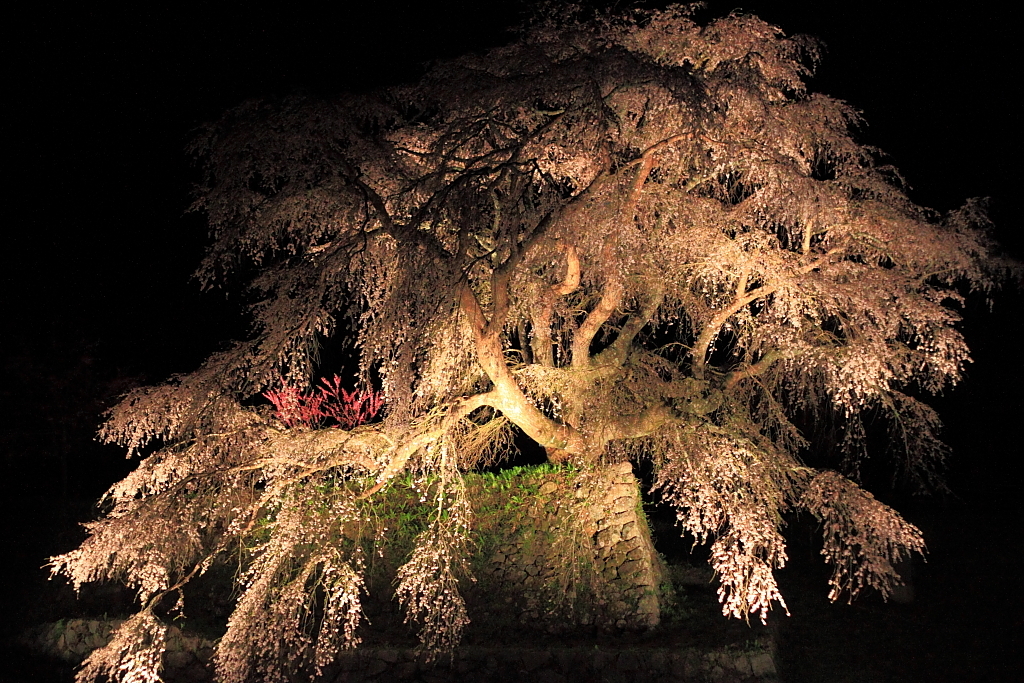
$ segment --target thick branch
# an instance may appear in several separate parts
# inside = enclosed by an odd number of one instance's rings
[[[360,178],[356,177],[352,181],[362,192],[367,202],[376,209],[377,217],[381,222],[383,231],[389,234],[400,242],[407,241],[424,247],[430,254],[443,262],[449,259],[450,255],[436,239],[428,233],[394,221],[389,213],[383,200],[377,192]]]
[[[531,345],[535,361],[543,365],[551,368],[554,364],[552,351],[553,341],[551,334],[551,321],[557,298],[569,295],[578,288],[580,281],[580,263],[575,246],[569,245],[566,250],[566,273],[564,278],[561,282],[546,288],[542,296],[540,311],[533,316],[533,337]]]
[[[587,316],[574,335],[572,346],[572,363],[574,367],[583,367],[591,363],[590,347],[594,337],[623,301],[625,291],[623,284],[617,277],[610,275],[606,281],[601,297],[597,305]],[[643,188],[654,167],[655,153],[664,147],[692,135],[691,132],[670,137],[653,145],[642,153],[639,161],[640,167],[632,184],[629,195],[620,210],[620,220],[633,221]],[[601,259],[603,263],[613,263],[614,245],[613,235],[608,235],[602,248]],[[627,338],[630,342],[637,332],[643,327],[644,322]]]
[[[452,428],[455,424],[478,408],[489,404],[489,400],[493,398],[493,391],[461,399],[443,419],[437,427],[420,433],[407,440],[403,441],[394,452],[386,465],[378,474],[376,484],[360,494],[360,498],[367,498],[382,489],[392,478],[403,471],[411,457],[418,451],[439,439]]]
[[[275,466],[288,465],[303,467],[292,478],[299,479],[321,470],[344,465],[358,466],[372,472],[380,465],[370,454],[376,451],[384,451],[389,447],[386,436],[375,427],[363,427],[350,431],[335,429],[326,429],[299,432],[291,430],[268,429],[264,448],[268,456],[238,467],[237,470],[266,469]],[[321,454],[331,454],[326,458],[317,457]]]
[[[745,296],[734,299],[733,303],[721,311],[704,327],[693,348],[693,376],[698,379],[703,380],[705,376],[707,357],[710,352],[710,348],[718,334],[721,327],[735,314],[754,301],[769,295],[778,290],[781,284],[761,286]]]
[[[580,263],[575,246],[570,245],[566,247],[566,275],[562,282],[552,286],[550,291],[556,296],[563,297],[572,293],[579,287],[581,274],[580,269]]]
[[[614,420],[609,420],[601,435],[604,440],[631,439],[640,438],[651,434],[670,422],[678,421],[681,417],[670,407],[662,404],[658,404],[647,408],[637,415],[629,417],[624,417]]]
[[[643,308],[630,314],[614,342],[596,356],[593,362],[597,365],[610,365],[621,366],[625,361],[632,343],[636,336],[653,318],[664,299],[664,288],[661,283],[654,285]]]
[[[554,306],[554,300],[550,304],[545,301],[540,311],[533,316],[533,337],[531,341],[532,352],[535,362],[543,366],[554,367],[553,340],[551,333],[551,324]]]
[[[760,360],[752,364],[741,367],[728,373],[725,378],[724,385],[725,390],[731,389],[743,379],[756,377],[762,375],[773,365],[777,362],[791,356],[788,354],[776,349],[771,351],[763,356]]]
[[[735,297],[743,297],[747,292],[748,282],[751,268],[749,264],[745,264],[742,268],[737,283],[735,293]]]
[[[627,208],[635,208],[638,203],[643,187],[647,180],[654,166],[654,156],[649,152],[644,154],[642,163],[635,179],[628,198],[627,204]],[[627,217],[632,219],[632,214]]]
[[[787,282],[781,281],[774,284],[761,286],[751,291],[744,296],[740,296],[738,292],[732,303],[713,317],[703,329],[693,348],[693,377],[703,380],[705,376],[707,359],[712,345],[721,328],[730,318],[752,302],[765,297],[779,290]],[[828,258],[840,249],[838,247],[827,252],[813,261],[797,269],[795,275],[804,275],[818,268],[826,262]]]
[[[691,132],[687,132],[671,136],[652,145],[642,152],[639,157],[621,167],[626,168],[639,164],[646,166],[652,162],[655,153],[681,140],[692,138],[694,134]],[[643,179],[640,183],[641,185],[645,181],[650,169],[643,173]]]
[[[500,330],[487,323],[478,301],[468,285],[463,283],[460,293],[460,307],[467,317],[475,339],[477,352],[477,361],[495,386],[487,396],[486,404],[501,411],[504,416],[521,428],[529,436],[542,446],[558,448],[573,453],[584,453],[587,449],[586,440],[573,426],[557,422],[545,416],[520,389],[506,364],[500,338]]]
[[[572,363],[573,367],[584,367],[590,363],[590,347],[594,337],[600,329],[620,305],[624,296],[624,288],[620,279],[613,275],[609,275],[598,303],[589,313],[574,334],[571,347]],[[605,240],[601,253],[601,261],[607,264],[613,262],[614,250],[614,242],[609,235]]]

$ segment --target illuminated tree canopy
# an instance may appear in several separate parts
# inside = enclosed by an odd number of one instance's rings
[[[253,291],[253,337],[211,357],[195,372],[131,392],[110,414],[100,436],[144,456],[137,470],[108,490],[107,512],[81,547],[52,561],[73,583],[121,579],[138,590],[143,610],[87,661],[80,678],[153,669],[164,637],[153,607],[234,547],[249,548],[240,598],[216,657],[222,681],[281,680],[290,661],[324,663],[357,640],[363,564],[330,540],[400,473],[424,477],[439,512],[399,574],[397,596],[423,627],[424,644],[439,650],[456,644],[466,618],[456,581],[473,523],[460,477],[508,452],[515,427],[546,448],[550,461],[588,468],[625,460],[651,462],[655,492],[676,508],[683,529],[710,544],[725,615],[765,617],[773,601],[784,605],[772,572],[787,560],[782,515],[802,508],[822,521],[833,599],[873,586],[885,594],[897,578],[892,563],[924,547],[919,531],[854,483],[868,440],[863,418],[885,416],[901,446],[894,466],[927,482],[944,456],[936,413],[916,398],[957,382],[969,352],[956,326],[962,287],[986,290],[996,285],[1001,267],[977,203],[945,216],[914,205],[901,190],[899,176],[850,134],[858,113],[845,103],[806,89],[817,46],[749,16],[733,15],[698,26],[684,7],[649,13],[536,21],[510,46],[436,65],[416,84],[333,100],[243,104],[206,129],[194,145],[206,171],[195,207],[208,215],[213,242],[198,274],[206,285],[242,278]],[[318,344],[340,333],[354,338],[363,386],[384,390],[383,420],[347,429],[283,422],[256,398],[285,384],[302,388],[339,369],[318,367]],[[837,471],[806,466],[807,425],[839,424]],[[315,592],[323,603],[311,620],[307,600]]]

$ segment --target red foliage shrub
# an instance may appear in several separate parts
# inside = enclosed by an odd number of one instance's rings
[[[274,405],[276,417],[288,428],[303,426],[307,428],[320,428],[327,421],[334,421],[332,426],[347,430],[369,422],[376,417],[384,403],[383,393],[375,390],[362,391],[354,389],[350,392],[341,387],[340,377],[336,375],[331,379],[324,379],[316,391],[303,391],[282,381],[282,388],[278,390],[268,390],[262,394]]]

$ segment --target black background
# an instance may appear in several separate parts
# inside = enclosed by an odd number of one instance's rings
[[[117,451],[88,441],[104,404],[132,381],[153,382],[193,368],[225,340],[246,333],[238,302],[220,292],[202,293],[190,276],[202,253],[206,232],[201,216],[185,214],[193,171],[183,150],[194,127],[247,98],[303,92],[327,96],[415,79],[426,61],[498,45],[510,38],[502,29],[522,20],[522,2],[380,2],[258,8],[248,3],[93,8],[43,4],[17,11],[5,21],[5,206],[0,237],[2,248],[2,483],[16,586],[37,580],[44,556],[71,548],[78,537],[72,524],[91,515],[88,503],[131,467]],[[989,196],[999,239],[1018,259],[1024,252],[1016,203],[1020,179],[1019,14],[990,2],[966,3],[945,11],[927,2],[787,2],[765,0],[742,3],[744,8],[792,33],[808,33],[824,40],[828,52],[811,87],[861,108],[868,123],[858,137],[885,150],[908,179],[916,202],[945,211],[974,196]],[[1021,539],[1020,458],[1023,316],[1019,290],[1011,286],[995,297],[993,311],[972,298],[964,328],[976,359],[963,385],[936,400],[956,454],[949,474],[954,496],[913,502],[898,491],[884,493],[930,534],[933,561],[919,570],[920,601],[931,600],[914,629],[921,668],[928,652],[965,662],[963,670],[928,671],[929,680],[1008,680],[1021,626],[1014,585],[1021,573],[1015,559]],[[782,672],[788,680],[839,680],[804,664],[791,636]],[[839,638],[822,646],[858,648],[850,626],[837,615],[831,626]],[[924,680],[924,669],[902,662],[903,679],[880,664],[878,680]],[[952,610],[964,618],[929,637],[930,624]],[[735,3],[711,2],[705,17],[729,12]],[[14,588],[4,596],[15,600],[31,591]],[[896,658],[899,647],[872,659]],[[877,619],[905,618],[878,610]]]

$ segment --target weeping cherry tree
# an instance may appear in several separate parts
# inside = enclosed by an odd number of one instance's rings
[[[742,14],[698,25],[689,7],[534,21],[507,47],[436,64],[418,83],[329,101],[299,98],[242,104],[205,129],[193,145],[205,172],[195,206],[208,216],[213,241],[197,275],[206,286],[241,278],[252,293],[253,336],[211,356],[198,370],[128,394],[110,414],[99,435],[143,458],[135,471],[106,492],[104,518],[89,524],[87,541],[51,564],[75,584],[118,579],[137,591],[141,609],[84,663],[79,679],[157,680],[164,643],[166,606],[219,557],[245,549],[237,603],[215,657],[221,681],[284,680],[296,668],[324,665],[358,641],[365,562],[338,542],[341,526],[359,521],[363,502],[384,494],[398,476],[415,476],[436,510],[398,574],[395,593],[429,650],[454,648],[468,619],[459,590],[474,524],[463,476],[509,452],[516,429],[544,448],[550,461],[592,471],[610,463],[647,461],[654,472],[653,493],[675,508],[682,529],[709,546],[725,616],[765,618],[773,603],[786,607],[772,572],[785,564],[784,515],[802,509],[821,521],[833,600],[871,586],[885,595],[898,579],[893,564],[924,548],[921,532],[859,486],[856,472],[871,442],[865,418],[887,422],[899,447],[892,466],[926,484],[935,477],[944,455],[936,413],[918,399],[957,382],[969,352],[956,326],[963,291],[993,288],[1002,270],[978,202],[944,216],[910,202],[895,171],[852,136],[859,115],[845,103],[807,90],[817,44]],[[303,392],[327,370],[318,366],[318,345],[337,335],[351,336],[363,388],[383,391],[382,420],[354,426],[287,417],[259,397],[269,391]],[[809,430],[826,423],[834,434],[835,470],[807,466]]]

